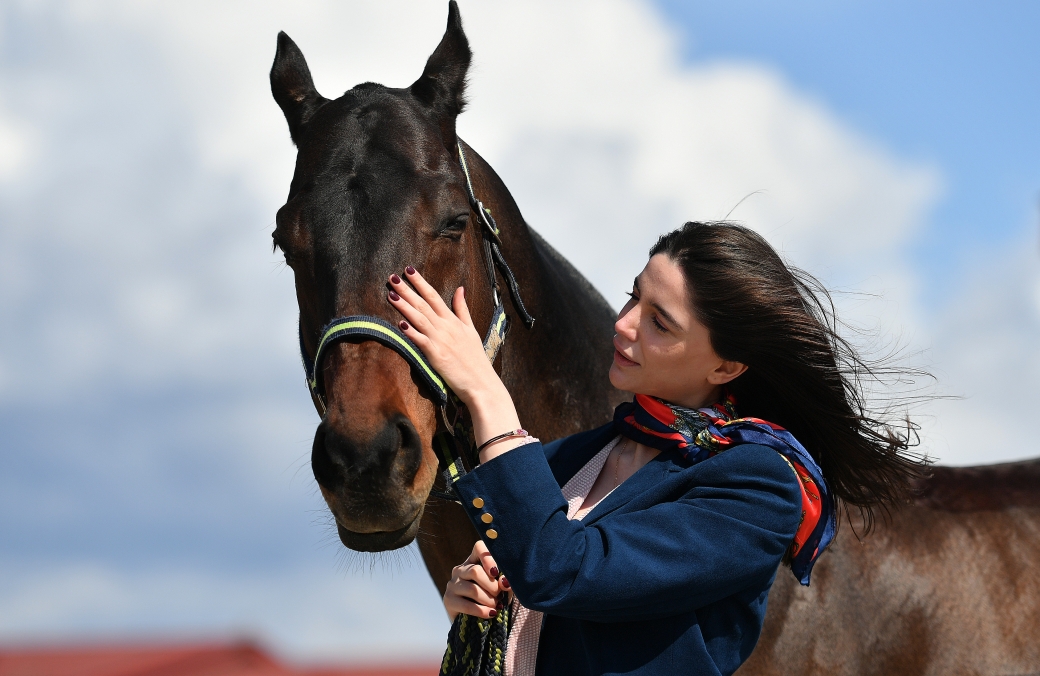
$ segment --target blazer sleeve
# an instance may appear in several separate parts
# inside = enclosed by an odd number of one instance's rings
[[[455,484],[466,510],[521,602],[528,608],[555,615],[595,621],[622,621],[658,619],[702,607],[757,584],[768,584],[796,532],[801,514],[800,490],[793,470],[776,451],[759,445],[741,445],[684,470],[678,492],[644,508],[623,507],[588,524],[567,519],[567,505],[545,459],[541,445],[534,442],[517,448],[475,469]]]

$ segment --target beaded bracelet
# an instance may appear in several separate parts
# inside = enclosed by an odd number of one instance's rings
[[[477,452],[478,454],[487,447],[499,441],[510,438],[525,437],[529,436],[529,433],[525,430],[523,428],[512,431],[490,438],[478,447]]]

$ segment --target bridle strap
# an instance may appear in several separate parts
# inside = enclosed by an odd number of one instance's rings
[[[496,305],[498,305],[498,288],[494,270],[496,266],[506,281],[514,307],[527,328],[532,328],[535,320],[528,312],[521,298],[519,288],[513,272],[506,262],[500,248],[501,242],[499,229],[490,210],[476,197],[464,150],[461,141],[457,141],[460,162],[465,178],[471,208],[475,211],[483,227],[486,264],[490,283],[494,291]]]

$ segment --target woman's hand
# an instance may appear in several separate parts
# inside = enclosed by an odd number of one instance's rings
[[[402,332],[417,345],[430,363],[469,410],[474,429],[475,440],[478,445],[495,436],[518,429],[520,425],[511,397],[486,356],[481,339],[471,319],[462,288],[456,290],[453,299],[454,311],[448,308],[437,291],[410,265],[405,271],[404,279],[395,274],[390,277],[389,301],[404,318],[400,325]],[[517,445],[518,440],[511,438],[494,444],[481,453],[480,461],[485,462]]]
[[[478,540],[466,561],[453,569],[452,579],[448,582],[443,598],[443,603],[452,622],[460,612],[484,619],[494,618],[506,602],[509,587],[505,577],[500,575],[494,560],[483,541]]]
[[[481,338],[473,324],[465,301],[463,288],[456,289],[453,300],[454,312],[448,308],[437,291],[410,265],[405,271],[404,280],[396,274],[391,276],[389,300],[405,319],[400,325],[401,331],[418,346],[434,368],[445,380],[458,397],[468,405],[470,400],[502,386],[497,374],[485,355]]]

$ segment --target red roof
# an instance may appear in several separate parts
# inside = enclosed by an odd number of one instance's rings
[[[331,666],[316,668],[295,668],[280,662],[252,643],[199,645],[145,645],[90,647],[41,647],[21,649],[0,648],[0,676],[435,676],[438,672],[438,664],[416,664],[393,666]]]

